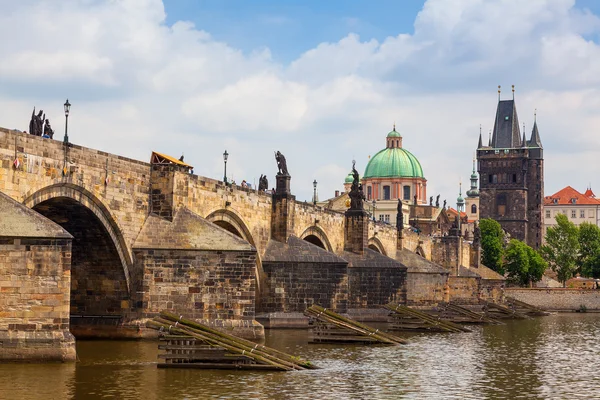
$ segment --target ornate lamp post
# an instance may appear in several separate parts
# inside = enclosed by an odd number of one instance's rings
[[[227,162],[229,154],[228,153],[226,149],[224,153],[223,152],[224,168],[224,178],[223,180],[225,184],[227,184],[226,167]]]
[[[372,202],[373,210],[373,220],[375,223],[376,219],[375,215],[376,207],[376,201],[374,198]]]
[[[68,98],[64,104],[65,118],[66,118],[65,127],[64,143],[66,144],[69,142],[68,133],[68,118],[70,110],[71,104],[70,105]]]
[[[316,188],[317,190],[317,183],[316,178],[313,182],[314,193],[313,194],[313,205],[316,205],[317,201]]]

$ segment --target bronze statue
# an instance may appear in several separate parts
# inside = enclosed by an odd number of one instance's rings
[[[433,204],[433,196],[430,196],[429,203],[430,206],[434,205]]]
[[[481,233],[478,222],[475,222],[474,230],[473,235],[473,244],[476,248],[480,246],[481,242]]]
[[[283,154],[278,151],[275,154],[275,156],[277,163],[279,171],[278,171],[277,175],[289,175],[289,172],[288,172],[286,160]]]
[[[354,179],[351,188],[349,195],[351,201],[350,210],[363,210],[363,201],[365,198],[363,191],[362,186],[359,182],[359,175],[355,167],[355,161],[353,160],[352,174]]]
[[[45,119],[45,123],[43,131],[43,136],[51,139],[53,138],[54,132],[50,124],[49,119]]]
[[[443,202],[443,209],[446,209],[446,205],[447,201],[445,199]]]
[[[45,113],[43,116],[43,110],[40,110],[38,114],[36,116],[35,113],[35,106],[32,112],[32,115],[29,126],[29,133],[36,136],[42,136],[43,132],[43,122],[45,118]]]
[[[403,204],[401,200],[402,199],[398,199],[397,214],[397,219],[396,223],[397,229],[398,231],[402,231],[404,228],[403,208]]]
[[[417,195],[414,195],[414,205],[417,205]]]
[[[268,189],[268,180],[266,175],[260,175],[258,189],[260,191],[264,191]]]
[[[440,196],[439,193],[436,197],[436,201],[435,206],[437,208],[439,208],[439,200]]]

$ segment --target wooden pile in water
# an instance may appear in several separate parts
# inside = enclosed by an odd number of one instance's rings
[[[167,352],[158,356],[166,361],[157,365],[161,368],[199,368],[206,369],[210,368],[221,369],[267,369],[287,371],[318,368],[308,361],[256,343],[218,331],[207,326],[171,313],[164,311],[159,316],[147,322],[148,327],[168,333],[158,348]]]
[[[486,316],[498,319],[529,319],[530,317],[516,310],[497,303],[490,302],[483,300],[479,300],[483,305],[483,311]]]
[[[305,310],[305,315],[314,318],[315,321],[311,330],[310,343],[338,343],[342,342],[351,343],[375,343],[392,345],[405,344],[405,340],[348,318],[317,305],[313,305]]]
[[[440,332],[470,332],[469,329],[449,321],[444,320],[437,316],[433,316],[421,311],[416,310],[405,306],[393,303],[389,303],[383,307],[393,312],[391,325],[391,329],[396,330],[417,331]]]
[[[505,300],[508,305],[511,309],[515,310],[520,313],[530,316],[547,316],[551,314],[537,307],[521,301],[511,297],[506,297]]]
[[[485,315],[485,314],[476,312],[454,303],[449,302],[447,303],[443,303],[437,308],[432,311],[427,311],[427,313],[438,316],[441,319],[456,323],[477,324],[495,324],[499,325],[504,323],[503,322]]]

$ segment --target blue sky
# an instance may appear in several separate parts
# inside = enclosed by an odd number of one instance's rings
[[[600,122],[600,0],[439,0],[325,1],[71,0],[60,2],[48,0],[0,0],[0,37],[11,38],[0,42],[0,127],[26,129],[33,106],[44,109],[56,131],[64,131],[63,103],[67,96],[73,105],[69,119],[70,138],[77,144],[147,161],[153,150],[185,158],[201,176],[222,177],[222,152],[229,150],[228,178],[253,182],[262,174],[274,177],[273,151],[280,150],[287,158],[292,190],[299,200],[311,199],[313,179],[319,182],[319,197],[324,200],[340,189],[354,159],[362,172],[370,157],[385,146],[385,136],[395,122],[404,144],[421,162],[430,196],[440,194],[452,204],[458,193],[458,181],[468,182],[480,125],[485,136],[492,127],[497,103],[496,86],[503,85],[502,98],[510,98],[510,85],[515,83],[518,114],[529,136],[535,110],[545,153],[545,191],[549,195],[569,185],[583,192],[587,186],[600,187],[600,144],[596,132]]]
[[[167,15],[167,25],[183,19],[193,21],[197,27],[210,32],[216,40],[224,41],[247,52],[262,47],[268,47],[271,51],[274,59],[283,62],[290,62],[306,51],[323,42],[335,42],[346,36],[350,32],[356,33],[365,39],[373,38],[379,40],[402,33],[412,33],[415,17],[424,4],[424,0],[388,0],[366,1],[350,0],[346,1],[292,0],[287,1],[267,0],[246,1],[214,0],[166,0],[164,4]]]

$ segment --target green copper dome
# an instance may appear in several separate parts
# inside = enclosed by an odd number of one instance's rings
[[[345,179],[345,183],[353,183],[354,179],[352,173],[350,172]]]
[[[413,177],[424,178],[423,172],[420,164],[416,157],[405,149],[396,147],[394,148],[387,148],[380,151],[373,156],[369,161],[365,169],[364,178],[395,177]],[[388,136],[392,134],[398,132],[392,131]]]
[[[397,137],[402,137],[395,129],[395,127],[394,126],[394,130],[390,131],[387,136],[388,138]]]

